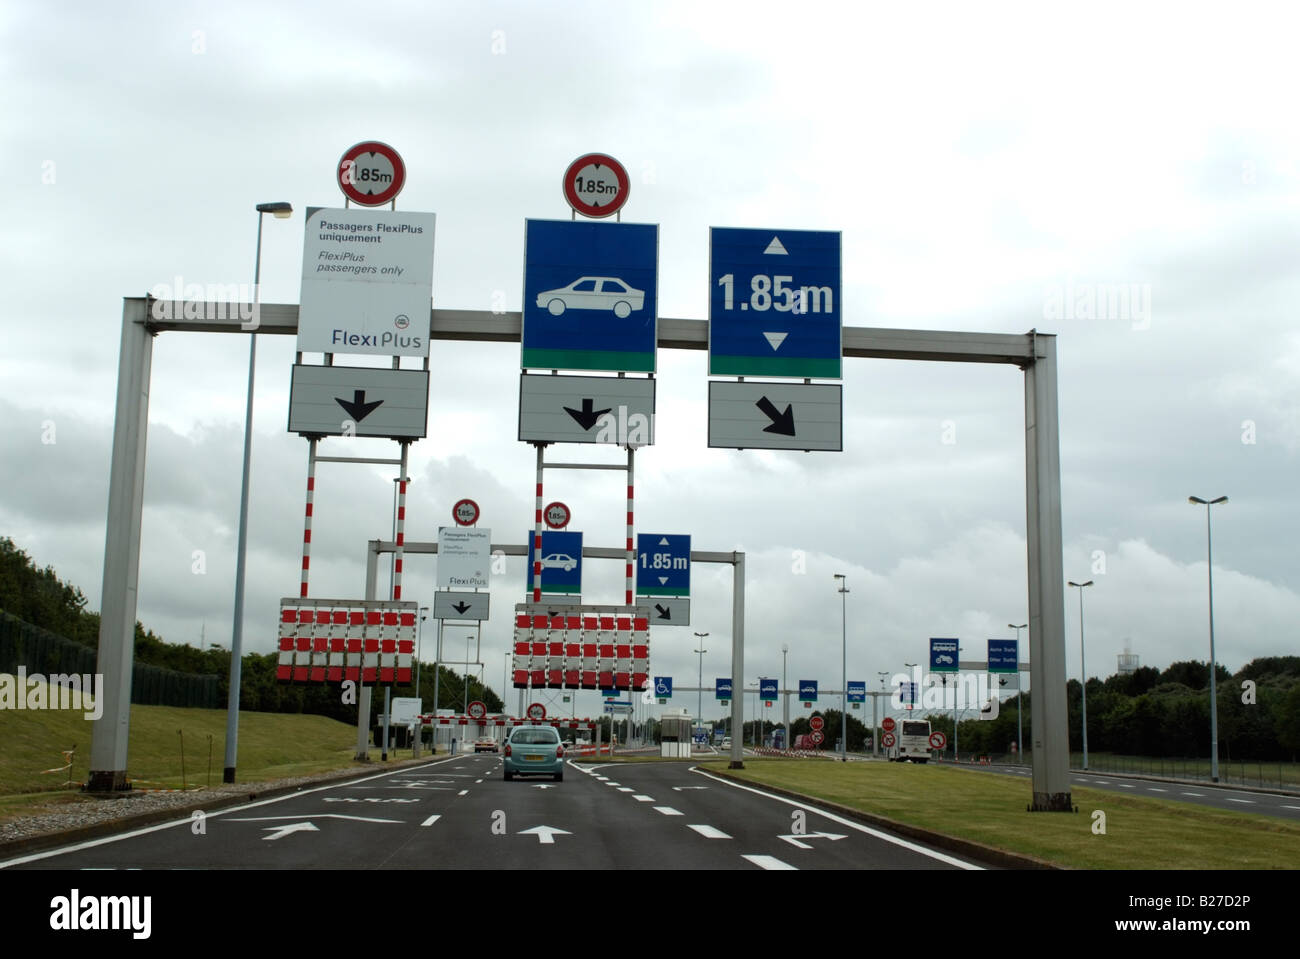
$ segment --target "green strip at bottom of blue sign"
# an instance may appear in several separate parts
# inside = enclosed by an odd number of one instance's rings
[[[655,372],[655,353],[585,350],[564,350],[523,348],[521,366],[526,369],[587,370],[598,371]]]

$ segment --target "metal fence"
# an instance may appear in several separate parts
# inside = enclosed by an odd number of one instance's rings
[[[16,674],[22,666],[28,674],[96,674],[97,650],[26,622],[0,610],[0,673]],[[219,688],[220,676],[188,673],[148,664],[134,663],[130,698],[133,704],[207,708],[218,708],[222,705]]]

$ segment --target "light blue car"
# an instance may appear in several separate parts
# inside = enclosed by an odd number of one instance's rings
[[[503,747],[504,779],[509,782],[517,775],[552,775],[555,781],[563,781],[564,748],[557,730],[550,726],[520,726],[512,730]]]

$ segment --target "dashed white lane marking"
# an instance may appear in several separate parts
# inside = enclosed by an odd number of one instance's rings
[[[1122,784],[1117,784],[1122,788],[1135,788],[1134,785],[1130,784],[1120,783]]]
[[[474,782],[477,784],[481,784],[484,780],[482,779],[478,779]]]
[[[1300,810],[1300,806],[1282,804],[1280,808],[1285,808],[1295,810]]]
[[[622,792],[635,792],[631,787],[619,787],[617,791]]]
[[[796,870],[797,868],[771,856],[765,855],[743,855],[742,858],[759,867],[765,870]]]
[[[611,787],[619,787],[621,784],[617,782],[611,781],[606,781],[605,784]]]
[[[671,807],[665,806],[654,806],[653,808],[662,814],[672,816],[678,816],[683,815],[681,812]]]
[[[608,777],[600,776],[595,776],[596,780],[599,781],[604,782],[608,781]]]
[[[1253,800],[1240,799],[1229,797],[1224,797],[1228,801],[1247,804],[1253,804],[1256,802]]]
[[[458,794],[458,796],[463,796],[467,794],[469,790],[465,789],[467,790],[461,790]]]
[[[688,824],[688,828],[692,829],[704,837],[710,839],[731,839],[729,835],[714,827],[704,824]]]
[[[654,802],[655,800],[651,797],[647,795],[639,795],[641,794],[632,796],[634,799],[640,802]]]
[[[423,822],[421,824],[422,827],[427,827],[432,825],[441,818],[440,814],[436,814],[431,816]]]
[[[1148,787],[1148,791],[1150,791],[1162,793],[1166,793],[1168,790],[1160,788],[1154,787]]]
[[[1186,796],[1191,796],[1201,798],[1203,798],[1204,794],[1197,793],[1191,792],[1183,792],[1182,794]]]

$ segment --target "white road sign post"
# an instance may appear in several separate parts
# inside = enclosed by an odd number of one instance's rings
[[[307,210],[297,348],[300,352],[427,356],[431,314],[435,214],[427,213],[348,209],[311,208]]]

